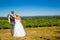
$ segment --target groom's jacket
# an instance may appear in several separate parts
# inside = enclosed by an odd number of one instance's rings
[[[10,15],[10,23],[15,23],[15,18],[14,17]]]

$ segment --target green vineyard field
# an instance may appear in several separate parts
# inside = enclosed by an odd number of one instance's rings
[[[49,27],[54,26],[60,26],[60,17],[22,17],[22,19],[21,23],[22,23],[24,27],[44,27],[51,26]],[[0,18],[0,29],[6,29],[10,28],[10,26],[7,18]]]

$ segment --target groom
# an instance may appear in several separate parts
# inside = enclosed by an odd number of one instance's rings
[[[14,31],[15,22],[15,18],[13,17],[14,15],[14,11],[11,11],[11,13],[8,19],[10,24],[10,29],[12,37],[14,32],[13,29]]]

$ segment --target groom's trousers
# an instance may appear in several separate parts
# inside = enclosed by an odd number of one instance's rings
[[[11,22],[10,24],[10,28],[11,34],[13,37],[14,29],[15,23]]]

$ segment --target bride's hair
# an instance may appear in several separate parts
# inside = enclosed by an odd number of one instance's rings
[[[18,16],[20,15],[16,14],[15,13],[16,17],[20,17]]]

